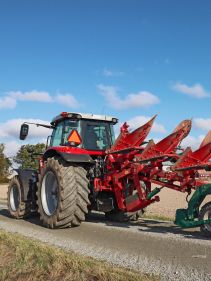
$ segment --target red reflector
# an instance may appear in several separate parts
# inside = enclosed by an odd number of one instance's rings
[[[77,145],[81,144],[82,141],[80,136],[77,130],[72,130],[70,134],[67,139],[69,143],[75,143]]]

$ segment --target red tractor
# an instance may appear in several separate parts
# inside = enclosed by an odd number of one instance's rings
[[[89,114],[79,114],[63,112],[52,120],[51,125],[35,124],[38,126],[43,126],[53,130],[50,138],[50,142],[45,152],[40,159],[40,167],[39,171],[29,169],[25,170],[17,170],[18,174],[10,182],[8,194],[8,205],[10,212],[13,217],[20,218],[30,214],[37,209],[39,213],[44,225],[51,228],[60,227],[77,226],[84,220],[89,209],[94,209],[109,213],[117,209],[117,203],[112,188],[109,187],[102,191],[96,190],[95,183],[96,180],[104,177],[106,170],[105,161],[106,155],[105,151],[113,146],[115,139],[113,125],[117,123],[117,119],[112,117]],[[23,140],[28,136],[29,124],[25,123],[21,126],[20,137]]]
[[[211,202],[201,208],[201,204],[205,197],[211,193],[211,185],[198,179],[198,169],[211,169],[211,139],[210,132],[197,151],[192,152],[190,148],[183,152],[178,153],[179,144],[188,134],[191,128],[191,120],[185,120],[179,124],[172,134],[156,144],[152,141],[144,142],[153,124],[155,116],[145,124],[132,132],[128,132],[128,125],[123,123],[119,137],[115,140],[113,126],[118,122],[116,118],[98,115],[63,112],[53,119],[50,125],[34,124],[38,126],[43,126],[53,130],[45,151],[40,158],[40,166],[39,171],[31,170],[17,170],[18,175],[10,181],[8,193],[8,207],[12,216],[18,219],[38,211],[40,218],[45,226],[51,228],[62,228],[80,225],[89,210],[97,210],[105,213],[109,219],[124,221],[132,219],[137,219],[148,205],[159,200],[158,193],[165,187],[190,194],[192,190],[196,190],[189,203],[188,209],[177,210],[176,223],[182,227],[191,227],[200,226],[205,235],[211,236]],[[21,125],[20,139],[24,140],[28,134],[29,128],[28,122]],[[169,171],[163,168],[169,162]],[[158,186],[153,188],[153,183]]]

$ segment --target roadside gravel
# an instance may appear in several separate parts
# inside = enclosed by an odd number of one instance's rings
[[[62,248],[66,250],[76,252],[86,256],[90,256],[100,260],[105,260],[113,264],[133,268],[148,273],[153,273],[161,276],[163,280],[194,281],[211,281],[211,249],[210,240],[206,240],[201,238],[198,230],[187,231],[182,231],[169,222],[158,222],[147,220],[140,221],[138,224],[121,224],[104,221],[102,217],[95,215],[87,222],[83,223],[80,227],[71,229],[57,230],[51,230],[44,228],[39,225],[39,221],[35,218],[29,221],[19,221],[8,218],[5,209],[0,214],[0,228],[4,229],[11,232],[16,232],[21,234]]]

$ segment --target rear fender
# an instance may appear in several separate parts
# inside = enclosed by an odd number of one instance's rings
[[[88,154],[72,153],[62,152],[58,150],[52,149],[48,149],[43,155],[43,159],[45,162],[48,158],[58,156],[56,157],[60,157],[65,161],[71,163],[77,163],[93,165],[95,162],[92,157]]]

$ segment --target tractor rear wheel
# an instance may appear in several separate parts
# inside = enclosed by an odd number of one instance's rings
[[[29,216],[31,212],[30,208],[30,204],[23,202],[22,198],[23,190],[20,182],[18,177],[16,176],[14,176],[10,181],[9,183],[7,195],[7,204],[10,214],[13,218],[20,219]]]
[[[204,220],[211,219],[211,202],[209,202],[203,206],[200,211],[199,216],[199,220]],[[204,236],[209,237],[207,238],[211,238],[211,223],[203,225],[201,225],[200,229]]]
[[[89,196],[88,180],[86,176],[87,172],[82,166],[71,166],[66,162],[59,158],[49,158],[46,163],[45,167],[42,171],[39,179],[37,197],[38,210],[40,214],[40,217],[44,225],[49,228],[63,228],[75,226],[79,226],[81,222],[85,220],[85,216],[88,212],[87,206],[90,204],[88,196]]]
[[[113,210],[113,211],[106,213],[105,212],[106,219],[111,220],[109,221],[123,222],[136,221],[141,217],[143,216],[144,212],[144,210],[140,210],[136,212],[126,212],[119,210]]]

